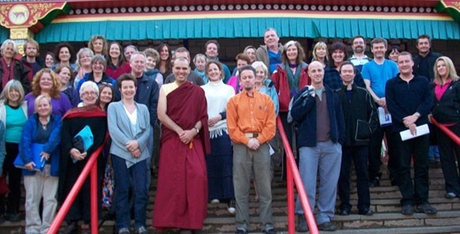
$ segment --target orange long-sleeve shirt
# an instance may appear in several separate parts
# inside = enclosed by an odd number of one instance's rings
[[[248,145],[249,139],[244,133],[258,133],[257,139],[260,144],[266,143],[274,137],[276,132],[275,115],[274,105],[273,102],[268,95],[254,91],[252,97],[248,95],[248,91],[245,90],[231,98],[227,104],[227,113],[226,113],[229,136],[233,142]]]

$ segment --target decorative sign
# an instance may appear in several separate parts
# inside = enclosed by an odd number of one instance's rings
[[[460,22],[460,1],[458,0],[441,0],[436,4],[435,9],[439,12],[447,13],[448,14],[452,16],[455,20],[455,21]]]
[[[24,27],[30,27],[35,25],[40,20],[47,16],[51,11],[59,9],[61,10],[65,7],[66,3],[64,2],[49,2],[43,3],[29,2],[31,3],[17,4],[0,4],[0,25],[1,25],[7,28]]]

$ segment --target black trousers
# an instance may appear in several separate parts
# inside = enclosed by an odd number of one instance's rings
[[[7,143],[5,144],[6,152],[3,168],[3,175],[7,175],[7,181],[10,191],[8,195],[8,199],[5,198],[5,195],[0,196],[0,214],[5,214],[5,204],[6,206],[6,213],[11,214],[18,213],[20,205],[21,199],[21,182],[22,170],[15,167],[13,163],[16,158],[18,154],[18,143]]]
[[[456,163],[460,163],[460,146],[454,142],[445,134],[440,130],[436,127],[436,134],[438,137],[438,143],[440,151],[440,157],[441,165],[445,181],[445,186],[446,192],[451,192],[456,194],[460,194],[460,172],[459,167]],[[447,127],[452,131],[458,136],[460,136],[460,124],[456,124],[458,125]]]
[[[397,158],[398,166],[397,173],[395,178],[402,196],[401,205],[419,205],[428,203],[429,183],[429,172],[428,153],[430,138],[429,140],[429,135],[420,136],[406,141],[402,141],[399,132],[395,133],[391,133],[391,137],[395,139],[394,146],[395,151],[393,155]],[[411,178],[411,158],[412,158],[414,170],[414,179]]]

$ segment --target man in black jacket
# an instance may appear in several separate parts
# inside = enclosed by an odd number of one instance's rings
[[[351,163],[353,160],[357,177],[358,207],[358,213],[362,215],[371,215],[374,213],[370,209],[369,178],[368,171],[369,138],[371,133],[377,126],[377,117],[375,104],[371,96],[367,90],[354,84],[355,68],[351,62],[345,61],[340,65],[339,70],[343,85],[336,91],[339,95],[344,115],[345,125],[345,140],[342,146],[342,157],[341,170],[338,185],[338,194],[341,201],[339,215],[348,215],[351,213],[350,194],[350,177]]]

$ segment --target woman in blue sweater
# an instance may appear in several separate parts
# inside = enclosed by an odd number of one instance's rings
[[[26,193],[25,204],[26,215],[25,219],[26,223],[25,233],[47,233],[56,211],[57,205],[56,193],[58,188],[59,160],[60,155],[59,152],[61,121],[61,116],[51,114],[52,109],[50,98],[44,95],[39,95],[34,102],[36,112],[29,118],[24,127],[23,132],[19,146],[19,155],[25,163],[25,169],[23,169],[24,181],[24,185]],[[44,168],[40,171],[33,170],[38,167],[33,160],[33,153],[38,153],[42,159],[46,161]],[[41,217],[39,213],[39,204],[43,197],[43,208]],[[43,148],[37,152],[36,148]]]

